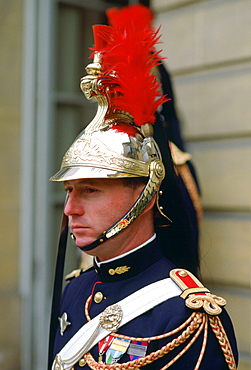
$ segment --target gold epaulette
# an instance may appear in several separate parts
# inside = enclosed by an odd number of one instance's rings
[[[213,294],[206,288],[202,284],[193,274],[186,270],[182,269],[173,269],[170,273],[171,278],[183,291],[180,297],[184,299],[186,306],[194,310],[202,308],[204,309],[204,311],[210,315],[218,315],[222,312],[222,308],[220,306],[226,306],[226,300]]]
[[[93,269],[93,265],[91,265],[85,268],[77,269],[74,270],[70,273],[65,276],[64,280],[66,281],[70,281],[74,278],[75,278],[79,276],[85,272],[91,269],[92,267]]]

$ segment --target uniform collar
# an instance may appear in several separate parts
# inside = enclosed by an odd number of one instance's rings
[[[95,271],[99,274],[102,281],[107,282],[118,281],[130,278],[142,272],[159,260],[164,257],[163,253],[157,239],[156,239],[139,248],[118,258],[103,262],[98,265],[94,260],[94,265]]]
[[[145,246],[151,242],[155,239],[156,239],[156,233],[154,233],[154,235],[145,242],[137,247],[123,254],[113,258],[106,261],[100,262],[97,261],[97,257],[94,257],[94,259],[98,267],[99,267],[104,263],[109,263],[122,258],[132,253],[133,253],[139,249]]]

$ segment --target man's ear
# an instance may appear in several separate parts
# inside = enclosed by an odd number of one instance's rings
[[[152,209],[153,209],[154,206],[156,202],[157,194],[155,194],[151,201],[149,203],[146,207],[142,212],[141,214],[143,214],[147,212]]]

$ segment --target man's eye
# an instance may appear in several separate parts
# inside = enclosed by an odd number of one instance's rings
[[[87,193],[92,194],[90,193],[94,193],[98,190],[91,188],[86,188],[85,191]]]
[[[72,192],[73,189],[71,188],[65,188],[65,192],[68,194]]]

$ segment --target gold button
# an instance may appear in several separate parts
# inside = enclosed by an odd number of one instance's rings
[[[81,359],[79,362],[79,366],[82,367],[84,367],[86,364],[86,360],[85,359]]]
[[[94,299],[95,303],[100,303],[103,299],[103,294],[101,292],[97,292],[94,296]]]
[[[183,277],[187,276],[188,274],[185,270],[181,270],[179,273],[180,276]]]

